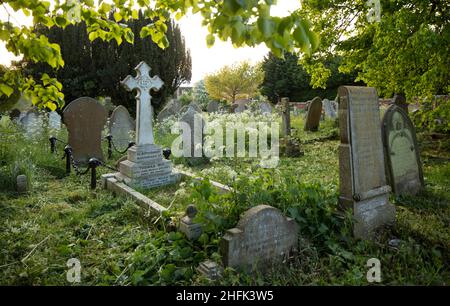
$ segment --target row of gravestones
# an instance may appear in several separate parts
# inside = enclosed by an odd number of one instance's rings
[[[424,183],[414,127],[405,110],[396,104],[391,105],[384,115],[380,129],[380,114],[377,94],[375,88],[344,86],[339,88],[339,115],[341,138],[339,149],[339,171],[340,191],[339,204],[342,209],[351,209],[355,220],[354,235],[359,238],[372,238],[376,229],[395,222],[395,208],[388,200],[390,190],[399,195],[409,194],[414,195],[424,188]],[[293,220],[284,216],[275,208],[265,205],[259,205],[245,212],[236,227],[228,230],[221,240],[220,249],[223,265],[246,270],[257,268],[262,269],[269,267],[268,263],[273,263],[282,259],[296,248],[298,241],[298,227]],[[181,220],[183,232],[198,237],[201,231],[192,221],[195,216],[191,208],[186,217]],[[213,262],[209,261],[201,264],[198,270],[211,278],[216,278],[220,268]],[[288,101],[284,100],[281,107],[283,112]],[[192,232],[185,230],[191,226]]]
[[[202,112],[201,108],[194,102],[193,102],[188,105],[183,107],[180,101],[176,100],[170,100],[157,116],[158,121],[161,122],[169,117],[174,116],[180,117],[184,115],[187,110],[189,106],[196,108],[198,112]],[[217,101],[211,101],[207,106],[207,113],[240,113],[250,108],[249,101],[245,100],[241,100],[233,104],[228,108],[225,106],[220,105]],[[262,102],[257,104],[256,110],[259,110],[260,113],[265,114],[272,113],[273,107],[270,103],[266,102]]]
[[[16,121],[24,130],[26,138],[31,138],[35,135],[43,131],[45,125],[49,130],[60,130],[61,126],[61,117],[58,113],[53,111],[46,113],[37,111],[33,109],[25,112],[11,112],[10,115],[11,120]]]

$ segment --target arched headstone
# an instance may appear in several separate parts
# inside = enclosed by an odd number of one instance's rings
[[[127,109],[124,106],[120,105],[114,109],[110,119],[109,126],[109,131],[112,136],[112,140],[114,145],[117,149],[117,150],[122,151],[126,149],[128,145],[131,140],[130,133],[135,130],[135,123],[132,119]]]
[[[319,127],[322,110],[322,101],[320,97],[315,97],[311,102],[308,107],[305,124],[304,130],[307,131],[317,131]]]

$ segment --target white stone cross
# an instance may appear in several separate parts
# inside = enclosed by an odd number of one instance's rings
[[[129,91],[137,89],[136,101],[137,99],[136,124],[136,145],[138,146],[150,144],[154,143],[153,131],[152,126],[153,111],[151,103],[151,99],[150,90],[152,89],[159,90],[164,84],[162,80],[158,76],[150,77],[151,68],[146,63],[142,61],[135,68],[137,74],[135,78],[129,75],[120,83]]]

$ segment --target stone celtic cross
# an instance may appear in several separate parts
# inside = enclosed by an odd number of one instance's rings
[[[136,122],[136,145],[138,146],[152,144],[154,143],[153,131],[152,126],[153,111],[151,103],[150,89],[159,90],[164,85],[163,81],[158,76],[150,77],[151,68],[144,62],[140,62],[135,69],[137,74],[135,78],[129,75],[120,83],[129,91],[137,89],[136,101],[137,99]]]

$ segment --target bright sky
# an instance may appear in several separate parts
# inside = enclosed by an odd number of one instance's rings
[[[206,45],[207,28],[201,26],[201,15],[189,15],[182,18],[179,22],[181,30],[185,38],[187,47],[191,50],[192,64],[192,78],[191,83],[194,83],[202,79],[205,75],[216,71],[223,66],[231,64],[239,61],[248,60],[255,63],[261,60],[268,53],[268,49],[263,45],[253,48],[246,47],[244,48],[234,48],[230,42],[223,42],[217,39],[214,46],[209,49]],[[290,12],[299,8],[301,0],[278,0],[277,5],[272,7],[272,15],[281,16],[286,16]],[[5,65],[9,65],[12,60],[18,59],[7,51],[3,42],[0,45],[0,64]],[[31,25],[31,20],[19,12],[15,12],[11,9],[8,10],[12,15],[11,21],[17,24],[19,22],[24,25]],[[8,16],[3,6],[0,6],[0,20],[7,20]]]

